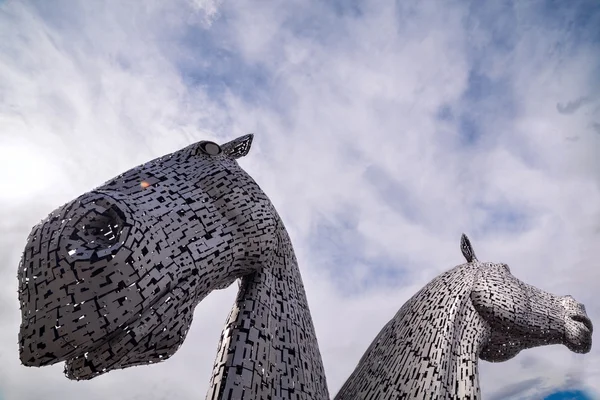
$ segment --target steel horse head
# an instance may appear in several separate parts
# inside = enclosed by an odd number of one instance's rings
[[[563,344],[576,353],[590,352],[592,341],[592,324],[586,314],[584,306],[578,303],[570,296],[558,296],[542,291],[515,278],[505,263],[479,262],[468,238],[463,234],[461,242],[462,252],[467,261],[434,279],[400,308],[397,314],[382,330],[366,352],[353,373],[337,395],[335,399],[395,399],[399,398],[422,399],[480,399],[478,371],[478,359],[495,362],[508,360],[524,349],[551,344]]]
[[[211,382],[211,391],[219,394],[247,390],[238,380],[252,373],[254,382],[265,396],[281,396],[304,393],[306,398],[329,397],[313,325],[293,250],[285,229],[271,202],[251,177],[240,168],[236,160],[249,152],[253,136],[247,135],[222,145],[203,141],[134,168],[55,210],[31,231],[18,271],[22,317],[19,339],[21,362],[28,366],[42,366],[66,361],[65,374],[72,379],[89,379],[111,370],[162,361],[173,355],[185,339],[197,304],[213,290],[226,287],[241,277],[240,291],[222,336]]]

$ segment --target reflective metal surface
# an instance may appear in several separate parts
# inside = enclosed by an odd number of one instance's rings
[[[160,362],[172,356],[183,343],[191,323],[195,306],[213,290],[223,288],[240,278],[240,290],[221,336],[207,399],[329,399],[328,389],[314,329],[295,255],[284,225],[266,195],[235,161],[248,153],[253,137],[249,134],[220,146],[211,142],[200,142],[132,169],[55,210],[31,230],[18,271],[22,323],[19,335],[20,359],[25,366],[44,366],[66,361],[65,373],[69,379],[90,379],[112,370]],[[479,396],[477,360],[504,361],[526,348],[561,343],[580,354],[590,351],[592,327],[583,307],[572,298],[551,295],[515,279],[505,264],[479,262],[467,238],[463,235],[461,249],[468,262],[442,274],[411,298],[379,334],[335,399],[474,398]]]

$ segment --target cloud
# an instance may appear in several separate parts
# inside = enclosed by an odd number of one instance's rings
[[[557,103],[557,109],[559,113],[564,114],[572,114],[576,112],[579,108],[586,104],[590,102],[590,99],[587,97],[581,97],[573,101],[569,102],[565,104]]]
[[[541,378],[533,378],[509,385],[498,391],[493,394],[490,398],[490,400],[504,400],[512,398],[516,398],[516,396],[523,395],[523,393],[528,391],[538,386],[541,382]]]
[[[574,7],[547,8],[544,2],[488,4],[421,2],[214,2],[74,3],[6,2],[0,4],[0,77],[0,165],[5,176],[0,185],[0,252],[2,256],[0,318],[5,329],[0,333],[0,385],[7,399],[67,398],[197,398],[205,394],[220,332],[237,287],[213,293],[198,307],[189,337],[180,351],[164,364],[113,372],[90,382],[68,382],[62,375],[62,366],[34,369],[19,366],[16,341],[19,321],[15,273],[28,230],[52,209],[131,167],[201,139],[224,141],[252,131],[257,135],[251,153],[240,162],[265,190],[282,216],[296,248],[322,352],[331,394],[337,391],[380,328],[413,293],[438,274],[461,262],[458,244],[461,231],[470,235],[480,259],[508,262],[517,278],[559,295],[569,293],[586,304],[592,321],[600,320],[595,294],[600,280],[597,264],[600,205],[600,136],[594,132],[599,101],[589,94],[600,90],[598,44],[593,35],[600,17],[588,1]],[[600,352],[574,356],[561,346],[528,350],[504,364],[482,363],[481,382],[484,397],[497,397],[508,390],[557,388],[572,366],[582,362],[581,382],[600,392]]]

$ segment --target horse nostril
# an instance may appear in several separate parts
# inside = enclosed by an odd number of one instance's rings
[[[593,331],[593,326],[591,321],[587,316],[579,315],[574,315],[569,317],[576,322],[580,322],[581,323],[591,332]]]

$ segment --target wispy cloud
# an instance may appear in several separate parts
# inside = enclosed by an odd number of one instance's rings
[[[591,100],[587,97],[581,97],[576,100],[568,102],[565,104],[557,103],[557,110],[562,114],[572,114],[574,113],[580,108],[590,101]]]
[[[199,398],[205,394],[218,337],[237,288],[214,293],[198,307],[192,329],[182,349],[165,364],[113,372],[90,382],[67,382],[59,366],[35,370],[18,366],[16,338],[19,321],[15,273],[24,241],[31,226],[57,206],[129,168],[200,139],[223,141],[248,132],[257,133],[253,150],[241,163],[265,190],[284,219],[296,247],[332,393],[340,387],[378,330],[417,289],[441,272],[461,262],[458,244],[461,231],[470,232],[480,259],[508,262],[516,276],[547,291],[571,295],[585,303],[592,321],[600,320],[596,297],[600,273],[597,267],[600,212],[600,97],[599,11],[593,0],[566,5],[556,3],[382,2],[265,2],[189,1],[174,2],[0,2],[0,167],[5,177],[0,184],[1,270],[0,319],[5,328],[0,334],[0,386],[7,399],[69,398]],[[482,365],[483,396],[494,398],[519,388],[544,393],[562,385],[573,364],[584,363],[580,384],[600,390],[600,351],[577,357],[561,347],[528,350],[507,363]]]

